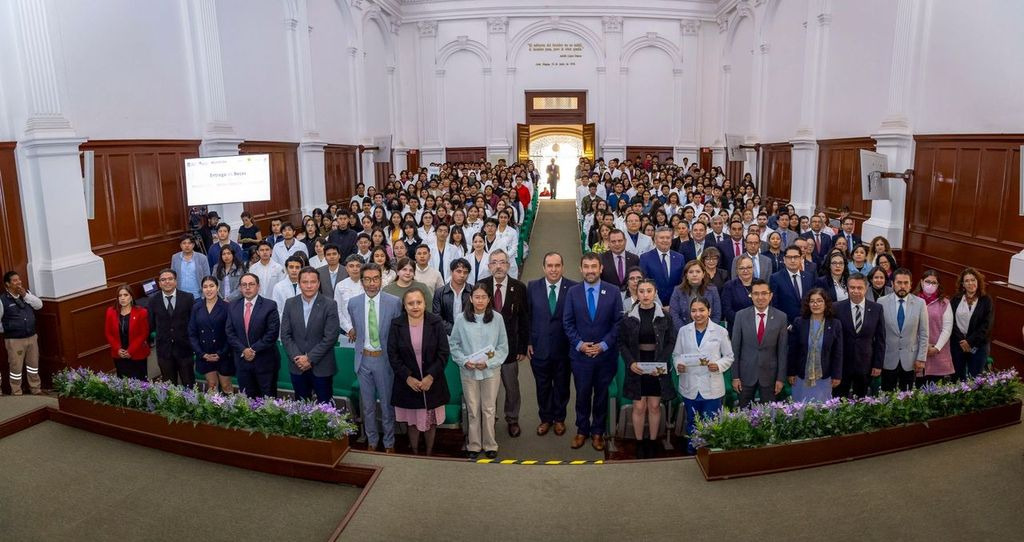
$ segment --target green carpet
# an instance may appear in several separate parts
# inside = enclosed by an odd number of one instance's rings
[[[0,440],[3,474],[0,484],[0,539],[12,541],[57,540],[143,540],[151,541],[218,540],[327,540],[360,494],[359,488],[275,476],[187,458],[115,440],[51,422],[46,422]]]

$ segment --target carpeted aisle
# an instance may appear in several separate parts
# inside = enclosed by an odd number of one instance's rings
[[[35,396],[26,394],[21,396],[0,396],[0,422],[13,418],[40,407],[46,406],[57,407],[57,397],[47,395]]]

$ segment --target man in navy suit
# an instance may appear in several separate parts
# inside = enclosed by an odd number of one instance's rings
[[[802,257],[800,249],[794,245],[786,248],[784,259],[785,268],[771,275],[770,282],[771,289],[774,294],[772,300],[772,306],[782,310],[787,316],[790,322],[794,321],[801,313],[802,300],[814,286],[815,276],[813,272],[800,269]]]
[[[830,235],[823,230],[823,222],[819,215],[815,215],[810,218],[811,230],[805,233],[800,237],[810,240],[813,246],[812,255],[814,262],[820,265],[824,258],[826,258],[830,251],[832,246],[832,240]]]
[[[838,235],[847,239],[847,254],[850,255],[853,249],[862,242],[861,238],[854,233],[855,229],[855,220],[851,217],[845,217],[842,222],[842,229]]]
[[[867,280],[861,273],[854,273],[847,279],[848,299],[834,304],[833,311],[843,327],[844,369],[841,384],[833,390],[833,397],[862,397],[867,396],[871,379],[881,375],[886,349],[886,338],[884,312],[881,305],[866,299]]]
[[[239,388],[251,398],[277,395],[277,375],[280,365],[280,357],[277,350],[277,341],[280,324],[276,303],[259,295],[259,277],[252,273],[246,273],[239,279],[239,287],[242,297],[230,303],[226,329],[228,340],[235,354],[235,365]]]
[[[683,255],[670,249],[673,233],[671,228],[664,226],[658,228],[654,234],[655,242],[655,250],[649,251],[640,256],[640,266],[644,276],[654,280],[657,288],[657,293],[663,307],[668,308],[673,288],[679,285],[682,279],[683,269],[686,262]]]
[[[734,258],[742,254],[745,248],[743,239],[744,227],[742,221],[738,220],[732,220],[729,224],[729,237],[719,243],[717,247],[721,255],[720,267],[731,271]]]
[[[627,288],[626,277],[631,268],[639,265],[639,258],[636,254],[626,251],[625,232],[615,228],[608,234],[609,250],[601,254],[602,272],[601,280],[617,285],[623,290]]]
[[[704,249],[715,246],[713,239],[707,235],[707,226],[702,222],[696,222],[691,226],[690,233],[690,239],[683,244],[680,251],[684,258],[684,263],[701,258]]]
[[[600,452],[604,449],[605,443],[603,435],[606,427],[608,402],[607,389],[616,374],[618,353],[617,346],[618,330],[622,317],[622,299],[618,288],[611,284],[600,280],[602,268],[599,255],[587,251],[581,259],[581,273],[585,281],[568,289],[563,317],[563,323],[570,347],[570,358],[576,390],[576,413],[577,433],[572,442],[573,449],[581,448],[589,435],[592,439],[592,446]]]
[[[539,436],[545,435],[553,428],[556,435],[560,436],[565,433],[565,417],[570,394],[571,365],[569,359],[569,343],[562,324],[567,290],[579,283],[563,277],[563,257],[555,251],[544,255],[543,264],[545,277],[530,282],[528,286],[528,299],[530,307],[530,321],[529,342],[527,350],[536,383],[540,423],[536,431]]]

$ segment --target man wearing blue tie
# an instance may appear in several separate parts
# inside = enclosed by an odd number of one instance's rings
[[[570,358],[576,390],[576,413],[577,433],[572,442],[572,448],[577,449],[582,447],[588,437],[592,437],[592,447],[601,452],[605,447],[604,432],[606,427],[608,402],[607,389],[616,373],[618,328],[622,317],[622,300],[618,289],[611,284],[600,280],[602,268],[599,256],[591,251],[582,256],[581,271],[584,282],[568,289],[562,322],[570,345]]]
[[[654,234],[655,244],[655,250],[649,251],[640,256],[640,267],[646,277],[654,280],[662,307],[667,311],[673,288],[679,285],[682,279],[683,270],[685,263],[683,255],[670,249],[673,233],[671,228],[663,226],[658,228]]]
[[[845,217],[842,222],[842,230],[839,234],[847,239],[847,255],[852,254],[852,250],[858,245],[861,244],[861,238],[854,233],[855,227],[855,220],[851,217]]]

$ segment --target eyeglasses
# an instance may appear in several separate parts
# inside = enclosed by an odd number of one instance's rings
[[[382,281],[381,277],[377,276],[379,277],[363,277],[361,280],[366,283],[377,283]]]
[[[737,268],[737,270],[742,271],[753,270],[753,267],[751,266],[741,266]]]

